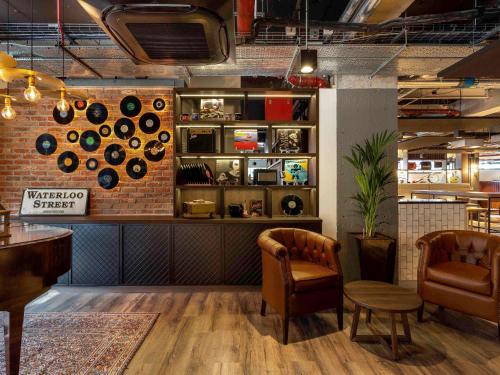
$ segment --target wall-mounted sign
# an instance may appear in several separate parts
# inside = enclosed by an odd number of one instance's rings
[[[28,188],[24,190],[20,212],[20,216],[49,216],[72,215],[86,215],[88,210],[89,189],[57,188]]]

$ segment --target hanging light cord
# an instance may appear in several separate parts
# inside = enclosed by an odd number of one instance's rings
[[[305,0],[305,37],[305,43],[306,51],[308,48],[308,19],[309,17],[308,0]]]
[[[30,40],[31,53],[30,70],[33,70],[33,57],[34,59],[33,46],[34,34],[33,30],[34,22],[34,0],[31,0],[31,42]]]
[[[8,0],[7,3],[7,54],[10,54],[10,0]],[[10,90],[9,86],[9,82],[7,82],[6,92],[7,96],[9,96]]]
[[[60,38],[60,44],[62,51],[62,78],[64,81],[65,75],[65,49],[64,51],[65,44],[63,26],[62,21],[64,17],[63,13],[64,9],[61,9],[61,0],[57,0],[57,19],[59,28]]]

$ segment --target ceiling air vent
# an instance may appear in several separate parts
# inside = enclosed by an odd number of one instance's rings
[[[224,16],[231,15],[231,6],[225,1],[192,1],[193,4],[172,1],[168,3],[119,3],[106,0],[77,0],[101,28],[138,64],[175,65],[196,65],[221,63],[227,60],[231,51],[229,34]],[[210,6],[210,10],[202,5]]]

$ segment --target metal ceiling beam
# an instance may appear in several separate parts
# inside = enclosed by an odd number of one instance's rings
[[[74,60],[83,67],[97,77],[102,79],[103,77],[100,73],[85,62],[77,56],[71,51],[67,48],[61,44],[58,46]]]
[[[484,129],[490,129],[500,125],[500,117],[472,117],[462,118],[464,117],[456,118],[430,118],[421,117],[417,118],[398,118],[398,127],[400,132],[451,132],[456,130],[473,131]]]

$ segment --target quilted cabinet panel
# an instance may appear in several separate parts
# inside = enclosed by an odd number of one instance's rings
[[[174,282],[177,284],[192,285],[199,284],[222,284],[222,225],[212,224],[177,224],[174,228],[174,267],[175,271]]]
[[[161,224],[139,224],[135,225],[123,225],[123,275],[125,284],[136,285],[165,285],[169,283],[169,274],[171,243],[171,225]]]
[[[71,279],[72,284],[91,285],[114,285],[119,284],[120,250],[120,234],[119,225],[87,224],[79,224],[72,226],[74,232],[73,237],[72,272]]]

